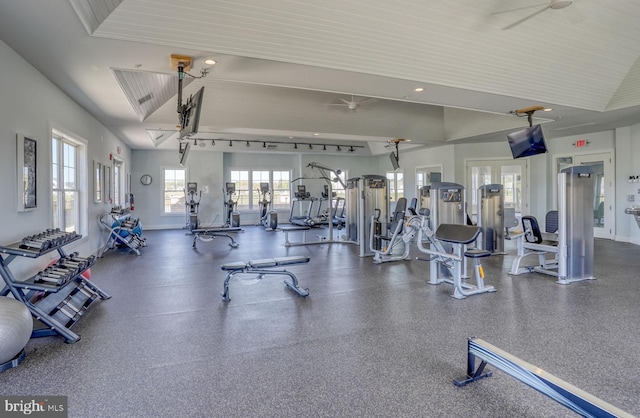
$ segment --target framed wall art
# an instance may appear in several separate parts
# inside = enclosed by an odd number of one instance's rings
[[[37,140],[17,133],[17,169],[18,191],[18,211],[25,211],[37,208]]]

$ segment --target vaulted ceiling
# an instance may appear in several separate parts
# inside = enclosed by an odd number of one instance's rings
[[[382,152],[391,138],[411,139],[402,146],[432,146],[450,143],[502,141],[505,133],[526,126],[528,121],[509,112],[536,104],[553,110],[535,113],[534,122],[542,124],[548,138],[593,132],[639,123],[640,107],[640,3],[636,0],[575,0],[567,7],[556,9],[548,6],[571,2],[524,0],[322,0],[47,0],[22,0],[0,4],[0,38],[134,149],[176,148],[178,73],[170,67],[170,54],[192,56],[193,67],[183,83],[184,99],[204,85],[205,89],[199,132],[195,139],[272,141],[281,145],[307,142],[363,146],[356,153],[367,155]],[[205,65],[205,58],[215,58],[217,65]],[[350,109],[347,102],[361,103]]]

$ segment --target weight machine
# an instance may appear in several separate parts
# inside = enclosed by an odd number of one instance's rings
[[[224,227],[227,228],[231,227],[236,228],[240,226],[240,213],[236,210],[237,206],[237,200],[235,201],[233,200],[233,196],[236,192],[235,183],[233,182],[226,182],[223,191],[224,194],[227,195],[227,200],[224,201],[226,216]]]
[[[409,260],[410,256],[410,242],[413,237],[408,234],[403,234],[407,204],[407,199],[403,197],[398,199],[393,216],[390,223],[384,226],[380,219],[380,210],[376,209],[375,214],[371,222],[370,240],[369,242],[370,250],[374,255],[373,262],[377,264],[381,263],[394,261]]]
[[[385,176],[375,175],[363,175],[363,176],[347,180],[346,193],[346,213],[347,237],[352,242],[359,244],[359,257],[365,257],[374,255],[369,245],[372,233],[371,224],[373,218],[387,219],[388,209],[387,180]]]
[[[477,195],[478,209],[478,224],[481,228],[481,238],[478,246],[495,254],[504,254],[505,227],[503,186],[500,184],[487,184],[479,187]]]
[[[472,295],[497,291],[493,286],[485,286],[484,281],[484,270],[478,259],[490,256],[491,252],[479,249],[467,249],[467,245],[476,241],[480,232],[480,227],[461,224],[440,224],[435,232],[429,227],[429,210],[425,208],[420,208],[419,215],[410,217],[405,224],[405,235],[412,238],[417,234],[416,240],[419,251],[430,255],[430,273],[429,284],[448,283],[454,285],[454,292],[452,296],[457,299],[462,299]],[[476,284],[472,285],[463,281],[466,268],[466,262],[468,258],[473,260],[474,264]],[[429,243],[429,248],[425,247],[425,243]]]
[[[345,243],[354,243],[349,241],[335,240],[333,234],[334,226],[334,222],[328,222],[328,236],[318,236],[319,241],[309,242],[306,241],[306,230],[317,224],[317,220],[310,217],[313,212],[313,202],[317,201],[317,198],[313,198],[303,185],[298,185],[298,191],[294,194],[296,198],[292,202],[292,208],[290,216],[290,222],[296,226],[288,228],[281,228],[285,233],[285,246],[320,244]],[[327,184],[327,196],[332,196],[332,182],[340,182],[346,190],[346,186],[340,177],[341,171],[314,162],[307,164],[308,168],[316,169],[321,173],[320,177],[315,179],[324,180]],[[296,219],[294,216],[294,207],[296,201],[303,202],[307,199],[310,204],[306,216]],[[289,242],[288,238],[288,233],[293,231],[302,231],[303,235],[303,241],[296,243]],[[299,178],[292,181],[293,182],[304,178]]]
[[[575,166],[564,169],[558,175],[557,186],[558,200],[558,210],[549,212],[545,221],[547,234],[557,231],[557,234],[548,234],[544,236],[540,230],[536,218],[532,216],[522,216],[523,232],[510,238],[517,240],[517,255],[514,259],[510,272],[511,275],[519,275],[524,273],[537,272],[557,277],[557,284],[569,284],[576,281],[593,279],[593,252],[594,246],[593,231],[594,221],[592,203],[594,199],[595,179],[591,166]],[[530,255],[538,255],[538,265],[520,267],[521,260]],[[552,259],[546,256],[552,254]]]
[[[259,221],[258,225],[262,225],[264,227],[273,231],[277,229],[278,221],[277,212],[273,209],[272,202],[272,198],[268,182],[260,182],[260,188],[258,191],[261,196],[260,206]]]

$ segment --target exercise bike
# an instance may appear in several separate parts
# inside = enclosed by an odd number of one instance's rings
[[[188,228],[192,234],[195,229],[199,229],[200,223],[198,216],[199,206],[201,198],[202,191],[198,192],[197,189],[197,183],[191,182],[187,184],[187,189],[185,189],[185,199],[186,213],[187,219],[185,228]]]
[[[226,228],[232,227],[235,228],[240,226],[240,215],[236,209],[237,205],[237,201],[232,200],[235,193],[235,182],[226,182],[225,187],[222,192],[229,197],[224,201],[226,216],[226,220],[224,226]]]
[[[259,220],[259,224],[268,229],[272,230],[276,230],[278,221],[277,215],[276,211],[272,209],[272,203],[271,194],[269,188],[269,183],[265,182],[261,182],[259,192],[261,196],[260,207]],[[269,198],[266,196],[269,195]]]

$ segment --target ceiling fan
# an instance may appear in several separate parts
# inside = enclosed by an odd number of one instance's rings
[[[330,105],[337,106],[342,106],[347,108],[347,110],[355,112],[358,107],[365,104],[372,103],[376,102],[378,100],[374,98],[365,98],[361,100],[356,100],[354,95],[350,95],[350,101],[343,98],[337,98],[343,103],[333,103]]]
[[[513,23],[503,27],[503,30],[507,30],[519,25],[528,20],[548,10],[558,10],[566,8],[570,6],[573,2],[573,0],[550,0],[549,2],[543,3],[500,11],[491,14],[494,15],[517,11],[537,7],[543,7]]]

